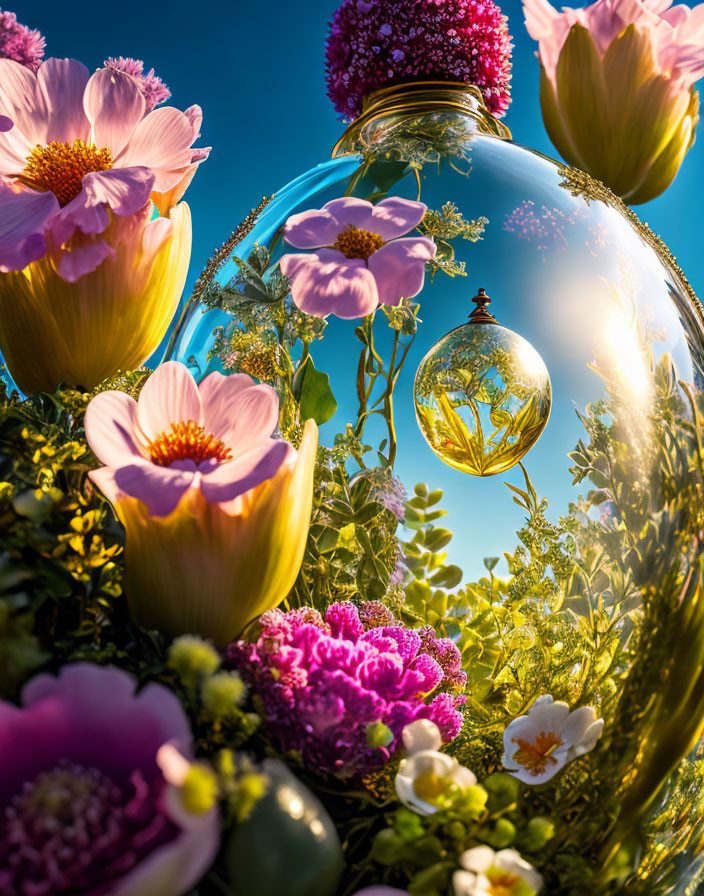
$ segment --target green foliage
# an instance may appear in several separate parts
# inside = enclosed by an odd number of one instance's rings
[[[300,385],[294,380],[294,393],[299,401],[299,415],[301,420],[314,419],[316,423],[320,425],[330,420],[337,410],[337,403],[330,387],[328,374],[316,370],[312,357],[308,356],[306,361],[297,373],[300,381]]]
[[[470,221],[465,218],[454,203],[446,202],[440,211],[428,209],[419,227],[420,232],[434,240],[437,248],[436,256],[428,265],[432,281],[437,272],[441,271],[451,277],[467,275],[465,262],[456,262],[454,249],[451,240],[460,239],[476,242],[482,238],[488,221],[485,217]]]

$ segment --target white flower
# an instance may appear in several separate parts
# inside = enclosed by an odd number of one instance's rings
[[[395,787],[398,798],[405,805],[422,815],[429,815],[438,811],[443,798],[449,795],[453,789],[465,790],[478,782],[473,773],[459,764],[457,760],[439,751],[442,741],[442,737],[436,725],[428,720],[418,720],[405,727],[402,734],[407,756],[401,763],[395,781]]]
[[[459,859],[463,869],[453,873],[453,884],[455,896],[530,896],[535,896],[543,887],[543,878],[536,869],[522,858],[515,850],[507,849],[496,852],[488,846],[478,846],[463,853]]]
[[[603,719],[597,719],[593,707],[581,707],[572,712],[565,702],[554,702],[551,695],[543,695],[535,701],[526,715],[519,716],[509,724],[504,733],[504,754],[502,760],[503,765],[513,776],[526,783],[536,785],[548,781],[570,761],[592,750],[602,733],[604,724]]]

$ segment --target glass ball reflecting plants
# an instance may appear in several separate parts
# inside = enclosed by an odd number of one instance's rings
[[[487,308],[491,301],[483,287],[473,301],[478,305],[466,324],[450,332],[431,348],[418,367],[414,386],[416,414],[420,428],[433,451],[447,464],[466,473],[478,476],[489,476],[508,471],[532,448],[547,424],[552,400],[552,392],[548,371],[536,350],[520,336],[500,325]]]

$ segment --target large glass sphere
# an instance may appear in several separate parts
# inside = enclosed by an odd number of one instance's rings
[[[167,353],[203,375],[212,370],[241,370],[274,383],[280,370],[279,344],[286,327],[307,328],[305,355],[295,362],[316,387],[305,411],[322,422],[321,441],[330,446],[339,432],[369,445],[368,467],[383,453],[409,492],[421,481],[413,507],[424,506],[430,490],[444,490],[445,526],[454,531],[447,561],[463,568],[465,585],[457,592],[443,575],[428,582],[415,620],[434,624],[440,618],[460,645],[473,682],[470,698],[478,717],[508,719],[524,711],[541,692],[530,691],[533,672],[542,670],[541,689],[576,706],[595,702],[606,723],[586,781],[578,767],[536,795],[536,812],[561,819],[559,845],[577,859],[544,853],[556,896],[587,893],[655,896],[690,893],[702,866],[704,772],[697,746],[704,716],[704,615],[701,576],[704,510],[702,425],[704,369],[704,326],[700,304],[664,245],[605,188],[584,174],[513,143],[507,130],[487,114],[478,92],[463,85],[417,83],[375,93],[328,160],[286,186],[223,248],[183,314]],[[320,245],[372,273],[374,260],[404,228],[330,231],[321,244],[308,235],[287,241],[291,218],[351,196],[376,204],[394,197],[428,206],[411,231],[428,258],[425,268],[380,270],[387,300],[391,282],[404,284],[400,305],[380,305],[373,319],[301,318],[289,297],[272,331],[253,336],[267,303],[281,302],[290,288],[278,265],[284,255],[296,255],[284,268],[310,271],[309,251]],[[492,311],[499,323],[466,323],[480,288],[493,298]],[[330,300],[335,270],[317,267],[310,294]],[[475,754],[487,773],[501,766],[500,755]],[[465,640],[452,615],[473,619],[472,639]],[[389,474],[385,469],[354,474],[376,484]],[[434,538],[411,545],[416,563]],[[500,673],[493,664],[499,654],[514,658]]]
[[[333,159],[307,172],[277,192],[233,253],[245,260],[257,244],[271,248],[270,269],[290,247],[281,238],[286,219],[346,194],[375,200],[392,195],[418,200],[439,213],[451,202],[462,221],[476,225],[442,244],[442,263],[454,276],[440,269],[428,277],[418,301],[420,324],[395,388],[396,471],[409,489],[420,480],[443,490],[449,525],[455,531],[451,557],[472,577],[483,571],[483,558],[511,550],[524,515],[504,485],[504,476],[484,478],[463,474],[442,462],[432,451],[417,425],[413,397],[414,376],[421,360],[437,341],[466,321],[479,287],[495,299],[492,308],[501,324],[528,342],[545,362],[552,385],[554,406],[545,432],[524,460],[536,490],[547,498],[553,515],[563,514],[580,489],[573,488],[568,456],[585,432],[577,413],[604,394],[604,380],[591,366],[596,357],[607,363],[638,401],[633,414],[647,415],[648,409],[634,320],[640,321],[655,336],[652,346],[656,359],[669,352],[681,379],[693,384],[701,378],[704,328],[699,310],[674,266],[607,190],[580,173],[512,142],[505,128],[486,114],[477,91],[461,86],[420,84],[380,91],[336,147]],[[359,403],[354,382],[361,348],[353,323],[330,316],[323,339],[311,344],[316,368],[327,373],[338,405],[336,415],[321,429],[324,443],[356,420]],[[211,310],[191,299],[172,342],[169,356],[191,365],[197,374],[223,368],[223,352],[213,354],[220,331],[232,321],[226,310]],[[215,276],[220,285],[234,284],[240,267],[228,256]],[[386,435],[380,420],[372,418],[363,435],[373,447]],[[514,467],[509,482],[522,485],[521,469]]]

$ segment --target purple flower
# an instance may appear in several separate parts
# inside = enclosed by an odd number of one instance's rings
[[[512,45],[506,18],[492,0],[345,0],[334,14],[326,50],[328,94],[342,118],[356,117],[361,113],[364,100],[370,93],[390,85],[427,79],[472,83],[482,90],[488,110],[494,115],[504,115],[510,102],[511,57]]]
[[[82,663],[64,667],[57,677],[41,674],[24,687],[22,707],[0,701],[0,896],[54,896],[80,894],[84,896],[179,896],[189,890],[211,865],[219,845],[219,821],[216,809],[197,816],[186,813],[177,790],[166,782],[155,760],[160,747],[167,742],[188,754],[192,740],[186,716],[175,695],[159,684],[150,684],[137,694],[135,680],[122,670]]]
[[[0,115],[0,132],[5,132],[11,130],[14,125],[11,119],[3,115]]]
[[[104,67],[129,74],[136,80],[145,99],[146,106],[145,114],[149,113],[158,105],[164,102],[171,97],[171,91],[155,73],[153,67],[148,73],[144,74],[144,62],[131,58],[119,57],[109,57],[104,63]]]
[[[38,30],[31,29],[19,23],[14,13],[0,9],[0,58],[8,58],[36,72],[44,55],[45,39]]]
[[[270,734],[279,741],[282,749],[299,752],[307,766],[342,777],[361,776],[384,764],[402,743],[402,730],[414,720],[426,718],[437,724],[446,743],[456,737],[462,727],[461,698],[443,692],[444,670],[423,648],[421,634],[399,624],[379,625],[378,604],[365,622],[352,602],[331,604],[324,619],[315,610],[271,611],[260,617],[261,633],[254,644],[239,640],[228,647],[228,663],[237,668],[258,697]],[[370,745],[369,734],[381,724],[388,727],[391,740],[384,746]]]
[[[309,254],[287,254],[282,257],[280,267],[283,274],[291,279],[291,292],[294,303],[303,311],[316,317],[326,317],[331,313],[343,319],[353,319],[368,315],[381,303],[398,305],[402,298],[413,298],[423,289],[426,263],[435,256],[436,246],[431,239],[419,236],[401,238],[419,224],[428,208],[425,204],[397,197],[386,198],[375,206],[367,201],[350,196],[329,201],[322,209],[311,209],[289,217],[285,227],[285,240],[297,249],[315,249]]]

